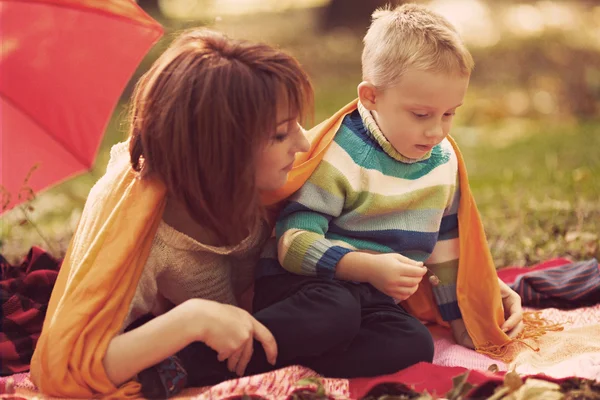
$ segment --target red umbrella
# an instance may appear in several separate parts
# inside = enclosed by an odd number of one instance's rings
[[[162,27],[142,10],[133,0],[0,0],[0,189],[2,193],[2,213],[28,198],[25,194],[41,190],[91,168],[107,123],[127,82],[146,53],[163,33]]]

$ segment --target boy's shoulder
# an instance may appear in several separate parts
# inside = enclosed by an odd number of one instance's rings
[[[377,150],[379,146],[374,138],[370,135],[369,135],[358,110],[354,110],[345,116],[334,137],[334,142],[347,151],[357,150],[359,154],[365,154],[365,147]]]

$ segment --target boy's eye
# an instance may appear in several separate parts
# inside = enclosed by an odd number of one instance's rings
[[[455,114],[455,112],[451,112],[449,113],[445,113],[444,116],[447,117],[454,116]]]
[[[424,118],[428,116],[428,114],[424,114],[413,112],[414,116],[418,118]]]

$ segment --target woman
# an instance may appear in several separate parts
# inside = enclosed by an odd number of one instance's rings
[[[129,141],[113,148],[107,174],[90,193],[79,228],[74,237],[71,252],[93,229],[86,230],[88,215],[106,207],[103,184],[110,185],[108,174],[126,158],[131,164],[123,166],[138,175],[140,182],[160,182],[166,189],[164,210],[153,235],[152,243],[128,311],[117,335],[110,339],[101,359],[107,377],[115,388],[135,377],[139,372],[174,354],[192,342],[204,342],[221,361],[227,361],[231,370],[242,374],[251,356],[254,337],[262,346],[271,365],[276,362],[277,346],[272,334],[237,304],[244,291],[252,285],[254,267],[263,243],[270,233],[264,208],[260,204],[259,191],[276,189],[284,184],[298,152],[308,151],[309,145],[297,121],[312,107],[313,91],[307,76],[295,59],[269,46],[233,40],[210,30],[192,30],[179,36],[137,84],[133,98]],[[32,373],[41,389],[52,395],[83,396],[110,388],[95,388],[95,377],[75,377],[72,391],[49,382],[53,374],[66,374],[52,367],[52,339],[57,330],[47,321],[59,319],[50,312],[32,364]],[[148,313],[159,316],[135,328],[123,332],[124,328]],[[61,284],[53,295],[55,303],[68,300],[69,290],[60,293]]]

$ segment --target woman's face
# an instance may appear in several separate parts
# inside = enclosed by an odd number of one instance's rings
[[[277,113],[277,126],[276,131],[272,133],[268,142],[259,156],[256,172],[256,184],[258,189],[267,191],[277,189],[281,187],[286,183],[288,174],[291,170],[294,162],[296,153],[309,151],[310,145],[305,136],[303,131],[299,124],[295,115],[289,115],[290,110],[286,103],[282,105]]]

